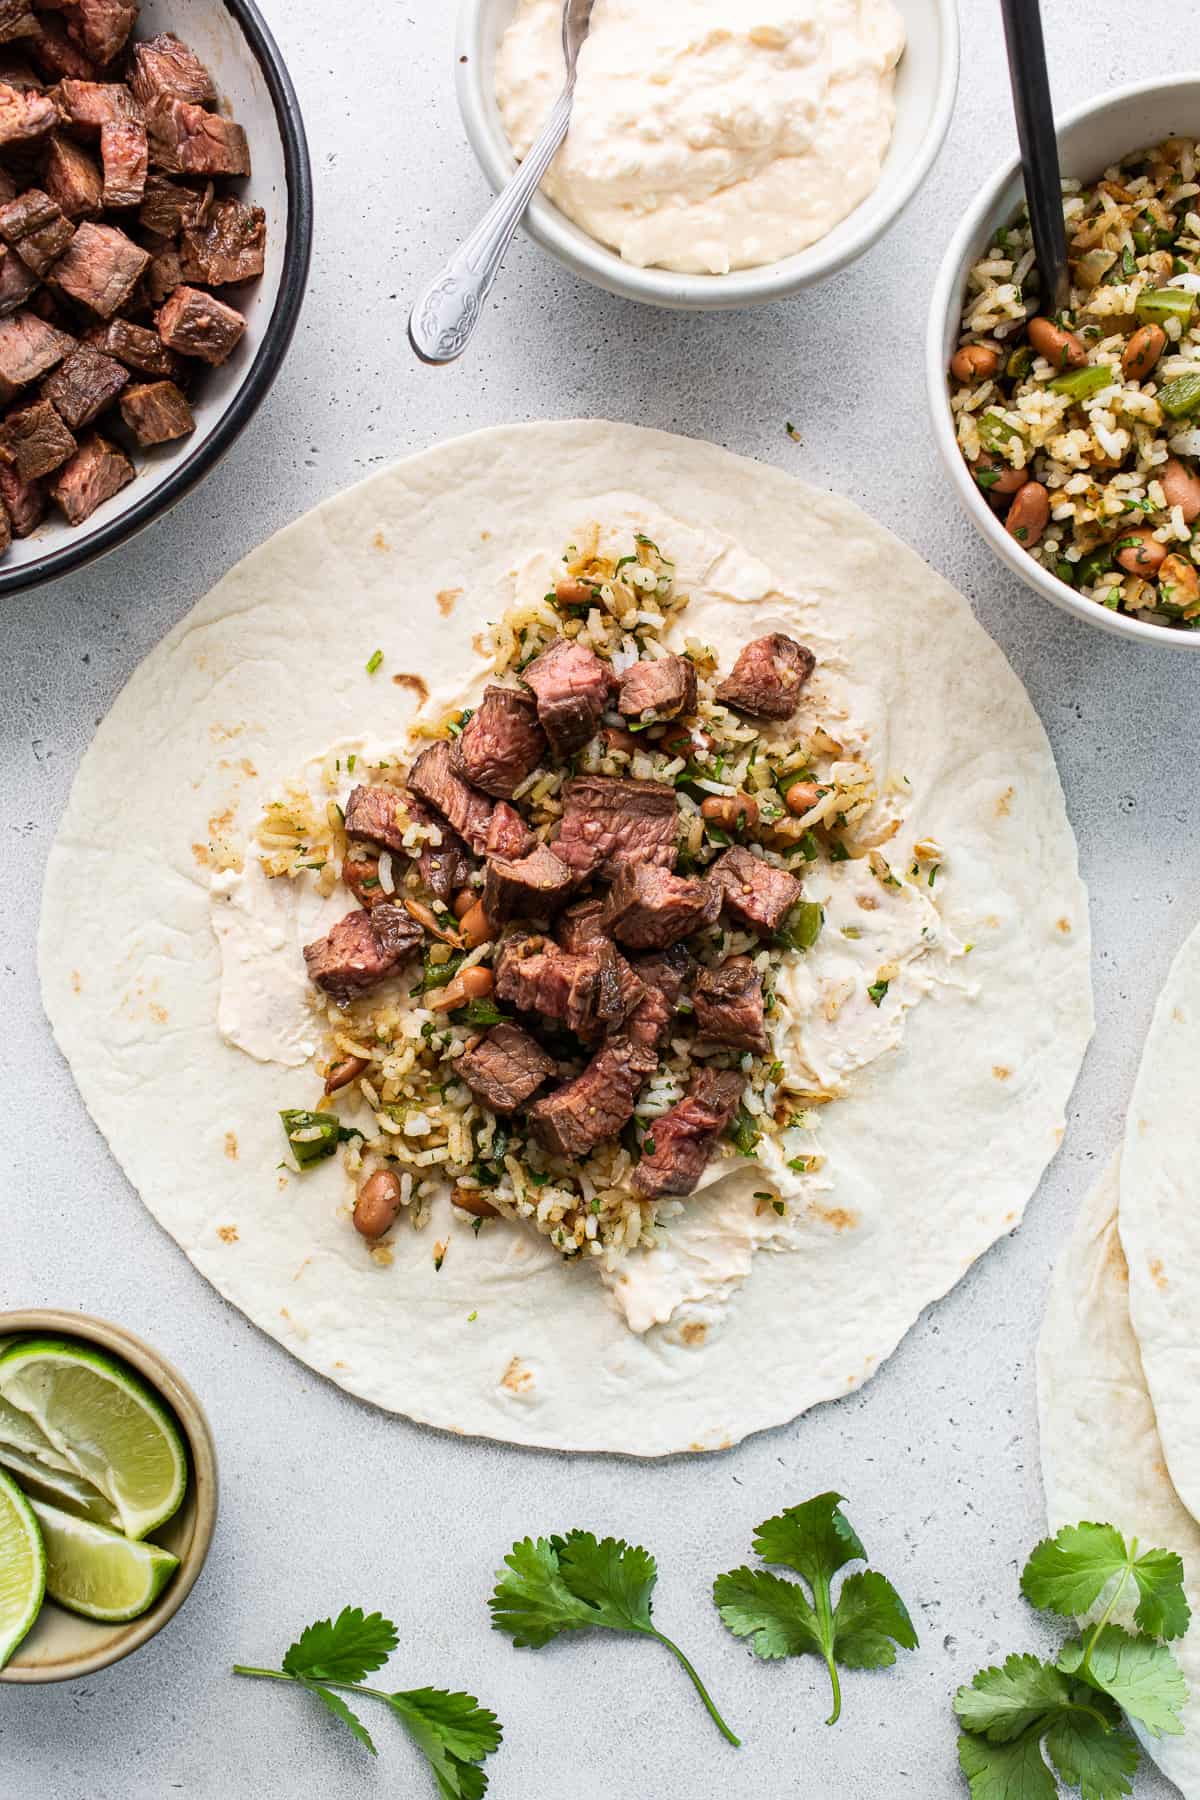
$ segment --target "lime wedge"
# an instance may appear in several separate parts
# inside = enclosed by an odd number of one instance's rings
[[[0,1669],[5,1664],[33,1625],[41,1606],[46,1584],[46,1557],[40,1530],[30,1504],[11,1478],[0,1471]]]
[[[27,1495],[111,1528],[119,1529],[120,1521],[115,1509],[107,1499],[89,1483],[74,1473],[50,1468],[36,1458],[0,1444],[0,1467],[7,1469]]]
[[[67,1609],[93,1619],[116,1622],[128,1621],[144,1613],[153,1603],[178,1566],[179,1558],[156,1545],[134,1542],[105,1527],[72,1515],[37,1500],[31,1503],[45,1543],[45,1590],[49,1597]]]
[[[7,1447],[36,1458],[49,1467],[70,1472],[71,1466],[67,1458],[56,1451],[49,1441],[30,1417],[8,1402],[0,1394],[0,1449]]]
[[[131,1371],[99,1351],[71,1341],[42,1338],[19,1341],[0,1354],[0,1396],[27,1415],[76,1472],[110,1501],[128,1538],[141,1539],[175,1514],[188,1483],[186,1456],[177,1426],[151,1390]]]

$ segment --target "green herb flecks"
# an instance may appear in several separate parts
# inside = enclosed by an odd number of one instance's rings
[[[365,666],[366,672],[373,675],[381,667],[383,660],[383,653],[382,649],[376,649],[368,660]]]
[[[867,990],[869,997],[876,1008],[880,1007],[889,990],[890,982],[885,980],[870,985]]]

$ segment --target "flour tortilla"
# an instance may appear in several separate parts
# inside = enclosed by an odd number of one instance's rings
[[[1190,1696],[1181,1713],[1186,1735],[1156,1738],[1135,1726],[1146,1751],[1189,1800],[1200,1800],[1200,1529],[1184,1506],[1169,1476],[1129,1312],[1129,1275],[1118,1231],[1119,1158],[1114,1160],[1081,1211],[1053,1279],[1036,1359],[1042,1466],[1050,1531],[1082,1521],[1109,1522],[1143,1546],[1172,1549],[1184,1559],[1186,1592],[1194,1616],[1190,1630],[1171,1646],[1188,1680]]]
[[[1200,1076],[1200,930],[1194,930],[1175,959],[1154,1012],[1130,1106],[1122,1158],[1120,1231],[1130,1270],[1130,1310],[1172,1480],[1193,1517],[1200,1518],[1200,1113],[1196,1089]]]
[[[39,946],[46,1009],[89,1108],[144,1202],[217,1289],[302,1360],[366,1400],[443,1428],[551,1448],[653,1455],[724,1447],[868,1380],[918,1315],[1019,1219],[1062,1135],[1064,1111],[1092,1026],[1086,900],[1051,750],[1023,688],[956,592],[853,505],[703,443],[604,422],[567,422],[490,430],[416,456],[305,516],[235,568],[137,669],[85,756],[48,867]],[[492,1227],[477,1238],[445,1208],[427,1231],[397,1230],[393,1265],[379,1268],[347,1222],[345,1174],[332,1162],[299,1179],[281,1174],[278,1108],[311,1103],[316,1083],[296,1071],[254,1063],[217,1037],[218,954],[210,931],[204,845],[215,832],[253,828],[254,771],[298,769],[315,748],[357,731],[400,740],[413,699],[387,673],[423,673],[435,691],[460,689],[477,631],[511,602],[511,572],[538,547],[558,552],[593,520],[625,514],[669,534],[672,519],[724,532],[786,577],[801,599],[777,620],[876,692],[887,729],[877,759],[909,784],[914,820],[946,847],[945,917],[973,950],[966,963],[977,993],[947,987],[909,1015],[903,1047],[872,1067],[821,1121],[833,1192],[798,1223],[798,1252],[761,1255],[720,1329],[689,1345],[662,1328],[632,1336],[587,1270],[567,1267],[532,1233]],[[726,667],[751,630],[716,563],[708,579],[728,603],[717,646]],[[364,673],[374,649],[384,651],[381,675]],[[449,1245],[437,1274],[433,1239]]]

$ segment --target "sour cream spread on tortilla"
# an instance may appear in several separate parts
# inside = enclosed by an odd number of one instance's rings
[[[632,264],[711,275],[771,263],[797,252],[825,235],[876,187],[892,133],[894,73],[904,47],[904,25],[893,0],[637,0],[596,0],[589,36],[581,49],[570,130],[543,188],[565,214]],[[504,126],[518,156],[526,155],[562,85],[561,0],[523,0],[498,52],[495,85]]]

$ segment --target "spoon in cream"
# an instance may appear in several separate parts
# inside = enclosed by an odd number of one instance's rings
[[[575,89],[578,54],[589,30],[594,0],[564,0],[562,30],[567,79],[560,95],[531,148],[476,229],[415,302],[409,320],[409,337],[413,350],[424,362],[439,365],[453,361],[464,351],[474,331],[516,229],[568,131]]]

